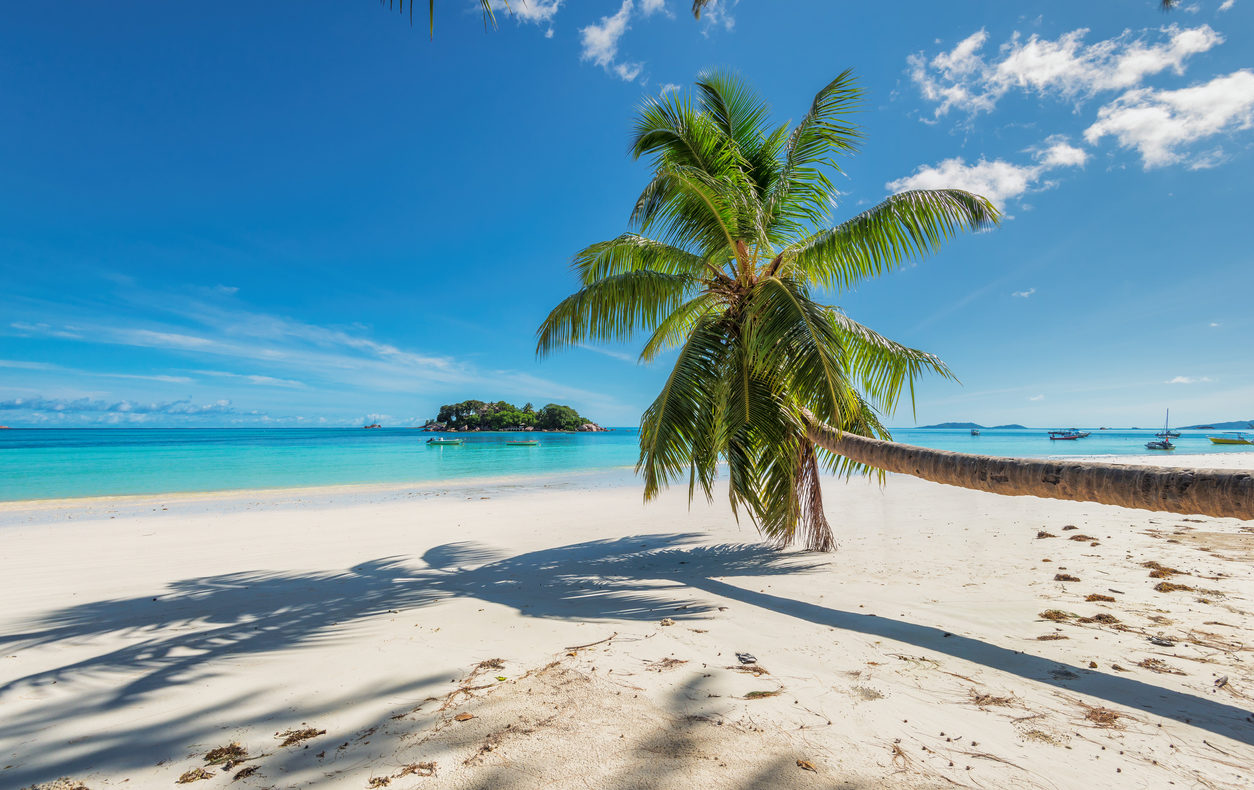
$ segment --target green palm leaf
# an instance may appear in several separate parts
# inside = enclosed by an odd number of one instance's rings
[[[800,537],[812,549],[829,550],[835,543],[822,503],[821,474],[865,474],[868,468],[814,446],[807,425],[816,418],[843,432],[887,439],[881,415],[892,411],[921,375],[953,376],[936,356],[894,342],[814,298],[817,288],[843,291],[934,251],[957,234],[995,226],[999,214],[986,199],[958,190],[915,191],[897,195],[843,223],[828,227],[836,192],[830,180],[837,156],[852,153],[860,134],[850,119],[862,96],[847,71],[821,88],[797,127],[773,126],[767,106],[743,80],[730,73],[710,72],[698,78],[695,101],[672,93],[643,103],[630,144],[633,156],[649,158],[653,173],[629,215],[633,232],[585,248],[572,261],[581,289],[557,305],[538,330],[537,354],[580,342],[626,340],[639,330],[650,332],[639,361],[657,361],[665,350],[678,349],[663,389],[642,416],[638,467],[647,500],[668,486],[686,480],[690,499],[699,492],[711,499],[721,468],[726,470],[728,500],[734,514],[747,513],[770,542],[783,546]]]

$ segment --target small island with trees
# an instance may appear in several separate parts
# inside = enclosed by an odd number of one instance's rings
[[[609,430],[582,416],[570,406],[551,403],[537,410],[529,403],[519,407],[504,401],[490,402],[468,400],[464,402],[442,405],[436,418],[428,421],[420,430],[430,432],[517,431],[580,432],[596,432]]]

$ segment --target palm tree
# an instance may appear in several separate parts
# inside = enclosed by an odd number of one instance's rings
[[[929,253],[960,231],[984,229],[998,222],[998,212],[987,199],[959,190],[918,190],[898,194],[833,228],[826,225],[838,194],[828,176],[838,169],[834,157],[854,151],[860,134],[849,118],[862,98],[848,71],[821,88],[796,128],[770,125],[767,105],[739,77],[715,72],[698,78],[696,103],[674,92],[647,100],[640,109],[632,145],[634,157],[650,156],[655,171],[630,216],[634,231],[584,249],[573,261],[582,288],[556,306],[538,330],[538,355],[583,342],[622,339],[649,332],[639,359],[645,363],[676,347],[678,356],[664,388],[642,418],[638,467],[648,500],[671,483],[687,478],[690,497],[700,490],[709,498],[719,461],[727,462],[732,510],[745,509],[768,538],[784,546],[801,532],[809,549],[830,550],[835,545],[820,499],[820,469],[850,474],[867,468],[817,447],[806,433],[811,419],[856,435],[889,438],[878,415],[892,410],[921,373],[951,374],[937,357],[889,340],[815,298],[816,288],[841,292]]]

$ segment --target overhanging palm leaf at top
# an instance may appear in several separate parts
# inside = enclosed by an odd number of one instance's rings
[[[814,446],[805,434],[809,418],[861,435],[888,437],[878,415],[892,410],[921,373],[951,374],[935,356],[889,340],[813,297],[816,289],[839,293],[936,250],[946,238],[997,223],[998,211],[985,199],[960,190],[917,190],[899,194],[839,225],[828,226],[837,193],[829,175],[840,171],[833,157],[854,152],[860,134],[850,119],[862,97],[848,71],[822,88],[797,126],[771,124],[769,107],[739,77],[714,71],[698,78],[695,101],[675,92],[647,100],[639,110],[631,151],[652,161],[654,175],[637,200],[630,219],[632,232],[588,247],[573,258],[581,289],[557,305],[538,330],[538,355],[583,342],[621,340],[647,334],[640,359],[646,362],[677,348],[676,362],[660,393],[641,419],[639,470],[649,499],[671,483],[687,479],[691,497],[699,490],[710,498],[719,463],[726,462],[732,510],[746,509],[766,536],[785,545],[802,532],[810,549],[827,550],[835,545],[820,500],[820,467],[853,473],[857,467]]]

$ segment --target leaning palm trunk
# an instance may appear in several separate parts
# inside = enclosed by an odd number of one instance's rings
[[[967,454],[904,445],[843,432],[814,420],[807,425],[808,438],[820,447],[864,465],[890,472],[906,474],[934,482],[1004,495],[1027,496],[1089,502],[1158,511],[1254,520],[1254,474],[1247,471],[1165,468],[1080,461],[1035,460]]]

